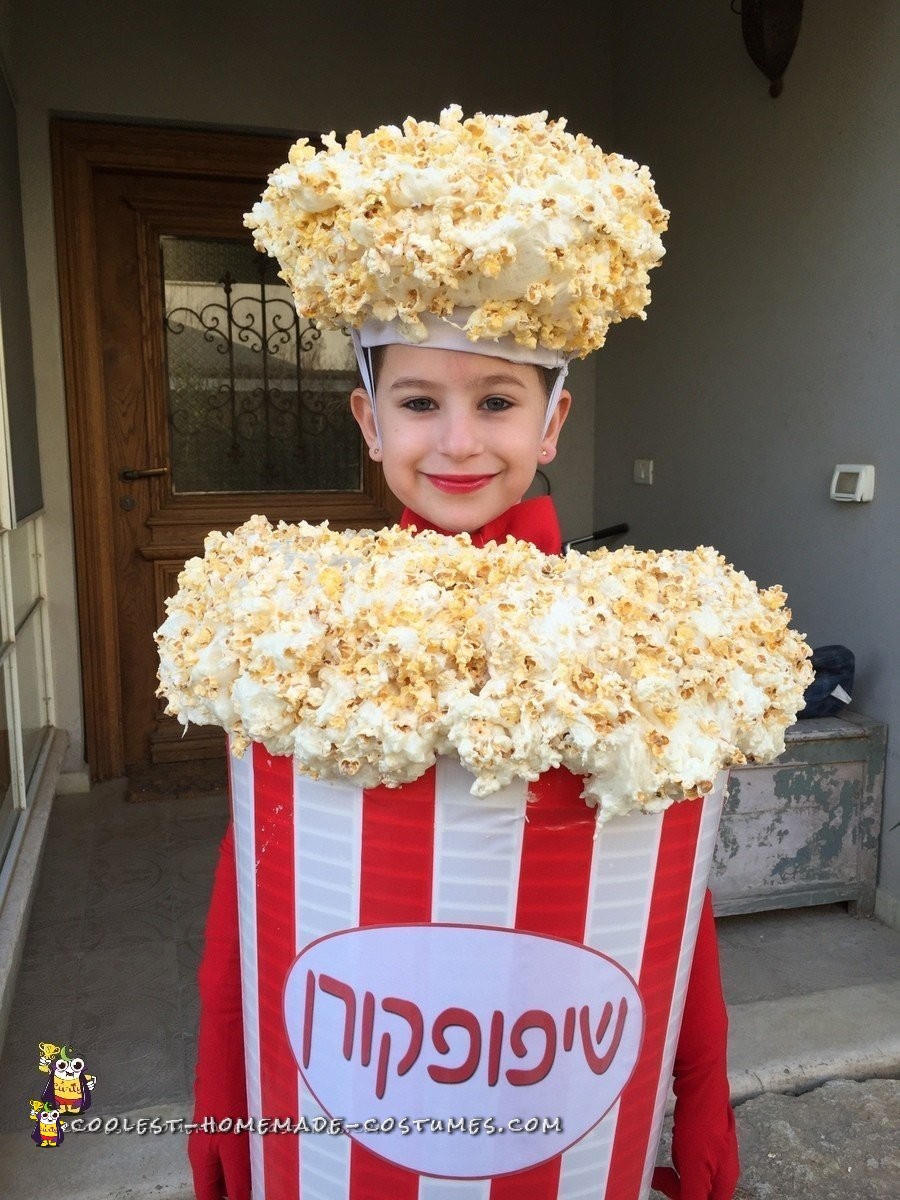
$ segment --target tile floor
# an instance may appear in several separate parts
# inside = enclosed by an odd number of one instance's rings
[[[98,1081],[95,1096],[106,1115],[172,1103],[189,1104],[196,1044],[197,1001],[195,977],[218,842],[228,820],[225,795],[126,803],[123,780],[97,786],[88,795],[59,797],[55,803],[11,1015],[0,1064],[0,1133],[27,1127],[28,1101],[48,1077],[37,1072],[38,1042],[48,1041],[75,1046]],[[841,905],[721,919],[719,925],[724,985],[729,1003],[737,1004],[900,978],[900,934],[873,921],[856,921]]]
[[[97,786],[88,795],[59,797],[55,801],[0,1066],[0,1132],[21,1127],[23,1106],[48,1077],[37,1072],[38,1041],[74,1046],[86,1061],[86,1070],[97,1077],[97,1099],[102,1094],[107,1113],[182,1100],[191,1093],[196,1041],[197,999],[195,978],[218,841],[227,823],[228,810],[225,795],[126,804],[124,780]]]
[[[871,984],[900,982],[900,932],[871,919],[857,919],[849,915],[845,905],[839,904],[721,918],[717,921],[724,992],[729,1005],[800,996]]]

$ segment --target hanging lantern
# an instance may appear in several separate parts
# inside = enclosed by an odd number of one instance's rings
[[[775,98],[780,95],[783,87],[783,75],[789,63],[797,43],[802,15],[803,0],[742,0],[740,10],[743,39],[751,59],[770,81],[769,95]]]

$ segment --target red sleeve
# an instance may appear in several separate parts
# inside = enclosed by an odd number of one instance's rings
[[[198,974],[200,1016],[194,1096],[194,1122],[201,1126],[205,1117],[243,1119],[247,1116],[237,904],[237,885],[232,829],[230,825],[221,845],[205,932],[204,952]],[[211,1133],[198,1130],[189,1135],[188,1149],[197,1200],[244,1200],[250,1198],[249,1134]]]
[[[703,905],[674,1066],[675,1108],[672,1157],[675,1169],[661,1168],[654,1173],[653,1186],[674,1200],[731,1200],[739,1177],[739,1162],[734,1117],[730,1104],[727,1070],[727,1012],[721,985],[717,939],[709,891]]]

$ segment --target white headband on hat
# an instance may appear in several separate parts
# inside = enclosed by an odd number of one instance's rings
[[[376,435],[380,447],[381,438],[376,409],[374,380],[372,375],[370,352],[373,347],[399,344],[480,354],[513,362],[557,369],[558,373],[548,399],[542,437],[546,432],[559,401],[568,371],[569,356],[562,351],[539,346],[529,347],[517,343],[511,335],[492,340],[474,341],[467,336],[464,325],[470,310],[456,308],[451,321],[426,312],[418,316],[427,329],[426,338],[414,343],[405,334],[403,324],[396,318],[390,321],[368,320],[358,329],[351,328],[350,333],[365,388],[370,398]]]

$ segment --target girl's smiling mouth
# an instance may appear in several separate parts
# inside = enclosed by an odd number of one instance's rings
[[[450,493],[463,493],[475,491],[487,485],[494,478],[494,474],[467,475],[461,474],[441,475],[425,474],[428,481],[435,487],[442,491]]]

